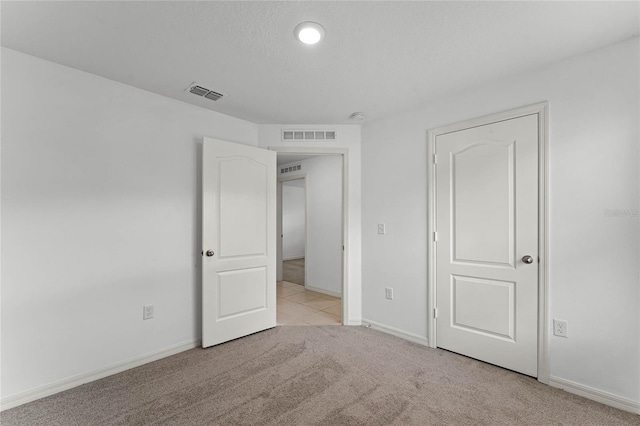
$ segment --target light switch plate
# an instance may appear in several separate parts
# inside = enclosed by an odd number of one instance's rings
[[[143,320],[151,319],[154,318],[154,306],[152,305],[146,305],[144,306],[143,307]]]
[[[385,298],[391,300],[393,300],[393,288],[387,288],[389,287],[385,288]]]

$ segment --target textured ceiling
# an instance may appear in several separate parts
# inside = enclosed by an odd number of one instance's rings
[[[347,124],[353,111],[365,111],[368,119],[377,119],[404,110],[421,107],[436,98],[553,61],[595,49],[639,35],[639,2],[299,2],[188,2],[98,2],[90,1],[48,2],[1,1],[2,45],[7,47],[163,95],[258,123]],[[314,20],[326,27],[326,37],[319,46],[305,46],[293,39],[293,29],[299,21]],[[183,92],[193,80],[226,96],[216,103]]]

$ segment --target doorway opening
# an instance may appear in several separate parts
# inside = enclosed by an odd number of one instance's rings
[[[338,154],[328,155],[307,154],[303,155],[278,152],[278,221],[277,289],[276,307],[277,311],[277,324],[282,325],[341,325],[343,321],[344,224],[343,181],[343,156]]]
[[[305,264],[307,235],[306,222],[306,178],[302,177],[289,180],[282,181],[282,246],[283,276],[281,280],[304,286],[305,284],[306,271]]]

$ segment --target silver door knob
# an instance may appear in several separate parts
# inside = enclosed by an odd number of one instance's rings
[[[532,264],[534,261],[533,257],[529,255],[526,255],[522,257],[522,261],[526,264]]]
[[[215,255],[213,254],[215,254],[213,250],[210,249],[206,251],[206,256],[211,257]]]

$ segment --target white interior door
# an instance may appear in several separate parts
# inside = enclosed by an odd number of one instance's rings
[[[203,303],[202,346],[207,347],[276,326],[276,152],[209,138],[205,138],[203,144],[203,268],[202,293]]]
[[[537,376],[538,300],[538,114],[526,116],[436,136],[436,266],[437,346],[532,376]]]

